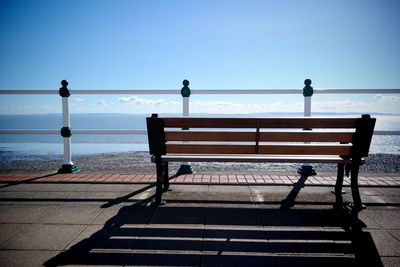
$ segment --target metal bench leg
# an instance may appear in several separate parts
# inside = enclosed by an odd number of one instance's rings
[[[157,180],[156,185],[156,189],[155,204],[158,205],[163,204],[162,199],[162,195],[163,189],[162,191],[163,181],[163,163],[162,165],[161,161],[157,161],[156,164]]]
[[[336,202],[334,206],[335,209],[342,209],[343,207],[343,201],[342,192],[344,173],[344,168],[345,164],[341,163],[339,163],[337,167],[338,167],[337,172],[337,178],[334,191],[335,192]]]
[[[169,177],[168,166],[168,162],[163,162],[163,179],[164,191],[167,191],[169,188]]]
[[[363,209],[363,207],[359,191],[358,182],[358,177],[360,164],[358,163],[354,163],[354,161],[351,167],[351,188],[353,200],[353,207],[352,212],[355,217],[357,217],[359,212]]]

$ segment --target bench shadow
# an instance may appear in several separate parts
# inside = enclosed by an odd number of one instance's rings
[[[328,209],[303,207],[294,209],[259,208],[249,207],[249,205],[214,205],[194,203],[190,204],[186,203],[170,204],[158,207],[151,204],[151,198],[134,203],[129,206],[122,206],[116,215],[110,219],[91,234],[84,235],[70,248],[45,262],[43,266],[82,265],[188,266],[362,266],[383,266],[375,245],[370,233],[359,227],[360,223],[354,223],[346,212]]]

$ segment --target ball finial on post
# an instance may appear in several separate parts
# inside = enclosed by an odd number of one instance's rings
[[[190,88],[188,87],[190,83],[189,82],[189,81],[185,79],[184,81],[183,79],[183,88],[181,89],[181,93],[182,97],[189,97],[191,93]]]
[[[67,87],[69,83],[68,84],[67,80],[62,80],[61,83],[62,87],[59,90],[59,95],[62,97],[69,97],[70,95],[69,89]]]
[[[69,84],[67,80],[62,80],[61,83],[62,86],[65,87],[69,85],[67,84]]]
[[[311,87],[312,82],[311,79],[307,79],[304,81],[305,87],[303,89],[303,96],[306,97],[311,97],[313,95],[314,91],[312,85]]]

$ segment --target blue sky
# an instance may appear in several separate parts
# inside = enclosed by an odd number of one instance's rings
[[[71,89],[181,89],[183,79],[189,79],[191,89],[269,89],[302,88],[304,79],[311,78],[316,88],[400,88],[400,1],[394,0],[276,1],[231,0],[227,1],[176,1],[102,0],[36,1],[0,0],[0,90],[13,89],[59,89],[61,79],[68,79]],[[181,112],[181,96],[157,95],[138,95],[134,96],[106,95],[89,96],[72,94],[70,99],[72,112],[126,112],[130,113]],[[191,112],[236,113],[286,111],[302,111],[303,96],[273,95],[228,96],[224,95],[191,96]],[[400,95],[373,95],[313,96],[313,111],[380,112],[400,113]],[[50,113],[61,112],[60,96],[30,96],[0,95],[0,113]]]

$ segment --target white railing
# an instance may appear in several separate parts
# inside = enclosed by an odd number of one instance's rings
[[[209,95],[223,94],[224,95],[240,94],[244,95],[257,94],[292,94],[304,96],[304,116],[310,116],[312,104],[311,99],[312,93],[319,94],[400,94],[400,89],[325,89],[321,88],[315,89],[308,87],[312,91],[311,95],[307,95],[306,90],[307,85],[302,89],[246,89],[242,90],[232,89],[198,89],[191,91],[188,86],[189,82],[180,90],[74,90],[70,91],[67,87],[68,83],[65,81],[62,82],[63,87],[58,90],[0,90],[0,95],[54,95],[58,94],[62,95],[63,127],[70,131],[71,134],[123,134],[147,134],[146,130],[70,130],[68,98],[70,93],[76,95],[81,94],[91,95],[96,94],[139,95],[175,95],[182,94],[183,97],[182,116],[189,116],[189,98],[190,94]],[[60,134],[60,130],[22,130],[7,129],[0,130],[0,134]],[[64,158],[63,165],[68,173],[73,164],[71,159],[70,140],[69,135],[64,133]],[[400,131],[374,131],[374,135],[400,135]],[[185,95],[184,90],[188,90],[189,93]]]

